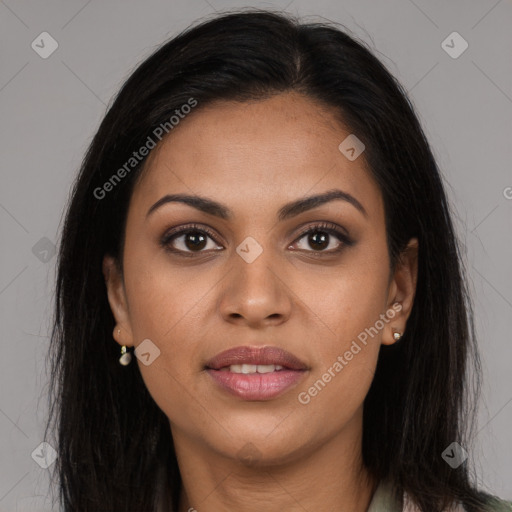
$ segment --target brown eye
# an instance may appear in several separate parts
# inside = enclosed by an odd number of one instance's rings
[[[207,236],[200,232],[196,231],[192,231],[186,233],[182,235],[184,238],[184,244],[186,248],[192,251],[205,249],[206,244],[207,240]]]
[[[306,241],[298,249],[311,252],[330,253],[330,254],[340,252],[344,246],[351,246],[354,242],[334,224],[328,223],[321,224],[312,226],[300,235],[298,244],[303,238]]]
[[[322,250],[328,247],[331,236],[329,233],[318,231],[308,234],[308,242],[313,249],[317,250]]]
[[[160,244],[167,250],[178,253],[195,253],[206,252],[206,250],[214,250],[219,247],[216,243],[214,236],[208,229],[196,227],[195,226],[186,226],[172,231],[163,236]],[[210,244],[209,241],[215,242]]]

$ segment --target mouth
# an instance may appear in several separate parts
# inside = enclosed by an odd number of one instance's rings
[[[256,373],[263,374],[269,373],[277,371],[282,371],[284,367],[282,365],[272,364],[268,365],[258,364],[231,364],[231,365],[220,368],[219,371],[229,371],[233,373],[244,374],[252,374]],[[285,368],[286,370],[290,368]]]
[[[277,347],[257,347],[243,346],[224,351],[208,361],[204,368],[221,390],[244,400],[262,401],[278,397],[297,385],[309,370],[307,365],[291,353]]]
[[[241,346],[224,351],[218,354],[206,363],[205,369],[220,370],[234,368],[233,372],[240,373],[268,373],[272,371],[291,370],[305,370],[309,369],[305,363],[289,352],[281,348],[270,346],[261,347]]]

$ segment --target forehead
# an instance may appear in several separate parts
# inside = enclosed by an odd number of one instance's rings
[[[339,146],[350,134],[350,130],[341,123],[334,110],[296,92],[279,94],[263,100],[245,102],[217,101],[202,108],[200,104],[171,131],[148,157],[141,179],[134,191],[133,203],[142,207],[157,200],[163,195],[175,192],[194,193],[213,197],[242,211],[246,206],[268,208],[268,201],[278,203],[334,188],[340,188],[358,198],[370,214],[380,215],[382,206],[380,191],[367,168],[363,154],[352,162],[340,151]]]

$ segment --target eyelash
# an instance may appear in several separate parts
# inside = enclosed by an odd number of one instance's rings
[[[162,237],[160,244],[166,251],[188,257],[196,255],[206,251],[183,251],[179,249],[175,249],[170,246],[170,242],[174,239],[184,234],[200,232],[208,235],[216,244],[221,245],[217,241],[214,233],[208,227],[193,223],[170,231]],[[353,245],[354,241],[350,238],[335,224],[328,222],[322,222],[311,226],[309,226],[297,236],[296,241],[300,240],[306,235],[317,232],[325,233],[334,236],[340,240],[341,244],[339,248],[327,251],[315,251],[313,250],[305,251],[320,255],[324,254],[331,255],[341,252],[345,246],[349,247]]]

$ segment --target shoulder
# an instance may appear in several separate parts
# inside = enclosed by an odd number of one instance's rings
[[[512,502],[499,499],[499,498],[490,494],[483,492],[479,492],[480,497],[485,504],[484,506],[485,512],[512,512]],[[474,509],[466,507],[459,503],[459,510],[466,512],[473,510]]]
[[[508,501],[502,500],[494,496],[487,494],[482,494],[487,501],[487,510],[490,512],[512,512],[512,502]]]
[[[393,491],[393,486],[390,481],[386,480],[380,482],[375,492],[367,512],[419,512],[419,510],[413,503],[405,492],[402,500],[398,499]],[[512,512],[512,502],[503,500],[484,492],[479,492],[480,496],[486,503],[485,508],[486,512]],[[469,512],[470,509],[465,507],[460,503],[454,508],[449,512]]]

